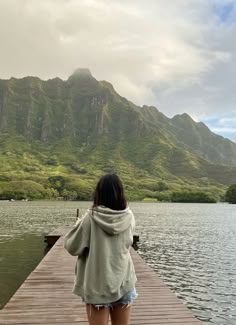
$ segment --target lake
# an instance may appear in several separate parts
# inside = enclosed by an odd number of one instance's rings
[[[146,261],[160,276],[192,311],[205,324],[230,325],[236,325],[236,205],[220,204],[182,204],[160,203],[131,203],[130,205],[136,217],[136,231],[140,236],[139,252]],[[79,208],[81,214],[89,206],[89,202],[40,201],[26,202],[0,202],[0,310],[24,280],[40,261],[44,255],[45,245],[42,236],[61,225],[74,223],[76,216],[76,209]]]

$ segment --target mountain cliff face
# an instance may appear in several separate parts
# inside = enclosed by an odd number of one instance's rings
[[[175,134],[177,139],[181,142],[185,144],[192,149],[195,153],[212,162],[222,164],[236,166],[236,144],[231,141],[213,133],[209,129],[203,122],[197,123],[192,120],[186,113],[181,115],[177,115],[172,119],[172,123],[175,127]]]
[[[231,141],[213,133],[202,123],[195,123],[188,114],[178,115],[170,119],[153,107],[144,106],[139,107],[117,94],[112,85],[104,81],[97,81],[87,69],[79,69],[65,81],[58,78],[43,81],[36,77],[27,77],[20,79],[0,80],[0,144],[1,159],[0,174],[6,172],[3,162],[10,162],[9,172],[19,172],[19,167],[24,169],[28,162],[24,165],[12,163],[20,157],[13,156],[19,151],[19,156],[26,155],[30,156],[32,171],[28,173],[42,175],[42,168],[37,169],[34,165],[45,165],[44,173],[80,173],[71,167],[71,164],[90,167],[87,177],[92,177],[110,170],[115,170],[128,177],[135,177],[132,173],[147,177],[174,182],[193,184],[201,184],[205,178],[213,184],[229,184],[236,180],[236,144]],[[48,168],[48,162],[53,155],[59,167]],[[26,170],[21,178],[29,177]],[[96,170],[95,174],[90,171]]]

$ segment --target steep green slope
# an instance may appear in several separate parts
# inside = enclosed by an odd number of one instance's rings
[[[212,133],[203,123],[196,123],[186,114],[169,119],[154,107],[139,107],[117,94],[111,84],[104,81],[98,82],[87,69],[78,69],[66,82],[57,78],[46,81],[33,77],[28,77],[21,79],[0,80],[0,191],[6,191],[9,182],[21,180],[30,180],[43,185],[47,192],[58,190],[60,196],[64,190],[80,192],[79,198],[85,198],[91,190],[97,177],[105,172],[117,171],[125,181],[129,195],[133,198],[156,195],[162,191],[168,193],[173,190],[184,189],[188,190],[195,189],[222,194],[226,185],[236,182],[236,155],[236,144]],[[57,185],[48,178],[63,176],[63,184]]]
[[[172,128],[173,133],[179,141],[186,145],[193,150],[196,154],[200,155],[204,158],[214,163],[236,166],[236,144],[228,139],[226,139],[221,136],[217,135],[210,131],[208,127],[202,122],[197,123],[191,119],[190,115],[186,114],[178,115],[174,116],[171,122],[175,128]]]

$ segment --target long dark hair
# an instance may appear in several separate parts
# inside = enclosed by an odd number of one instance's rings
[[[119,177],[115,174],[107,174],[103,176],[102,176],[98,182],[95,189],[93,197],[93,204],[92,208],[95,208],[101,205],[114,210],[124,210],[127,206],[127,202],[125,196],[123,185]]]

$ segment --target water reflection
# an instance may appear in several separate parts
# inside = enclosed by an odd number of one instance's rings
[[[192,310],[196,316],[207,324],[216,324],[221,325],[236,324],[236,280],[236,206],[224,205],[199,205],[193,204],[185,205],[181,204],[173,205],[164,205],[160,204],[149,208],[156,210],[156,213],[151,213],[145,218],[145,210],[138,218],[138,228],[141,233],[140,240],[140,253],[150,266],[154,268],[171,288],[175,291],[178,297],[183,298],[186,303]],[[142,221],[142,227],[139,226]]]
[[[42,258],[44,251],[42,245],[42,236],[40,236],[29,234],[25,234],[16,238],[9,237],[5,237],[5,242],[1,238],[0,251],[0,257],[1,255],[0,264],[0,310],[14,293],[24,280],[32,271]]]
[[[78,203],[76,202],[6,202],[0,201],[0,310],[4,306],[11,297],[26,278],[38,264],[44,255],[46,246],[44,243],[44,235],[62,225],[68,224],[72,224],[75,220]],[[88,205],[88,203],[79,204],[82,213]]]

